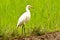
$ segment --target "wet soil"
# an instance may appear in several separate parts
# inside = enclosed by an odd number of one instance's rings
[[[21,37],[13,39],[14,40],[60,40],[60,32],[56,31],[58,32],[54,32],[46,33],[40,36],[33,36],[25,37]]]
[[[10,40],[60,40],[60,32],[58,31],[54,32],[46,33],[40,36],[31,36],[33,35],[25,37],[23,36],[24,37],[19,36],[21,37],[9,38],[7,39]],[[0,38],[0,40],[2,40],[2,38]]]

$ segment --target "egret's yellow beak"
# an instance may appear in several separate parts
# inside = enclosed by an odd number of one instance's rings
[[[29,7],[30,8],[32,8],[31,4]]]
[[[29,7],[32,8],[32,6]]]

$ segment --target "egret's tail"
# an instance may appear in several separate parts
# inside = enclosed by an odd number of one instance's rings
[[[17,27],[19,27],[19,24],[17,22]]]
[[[21,26],[22,24],[18,22],[17,25],[17,27]]]

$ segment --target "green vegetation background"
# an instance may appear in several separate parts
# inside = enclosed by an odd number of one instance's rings
[[[30,34],[34,28],[40,28],[38,29],[42,32],[49,32],[56,31],[60,31],[60,0],[0,0],[0,36],[6,36],[4,37],[11,36],[12,32],[14,36],[19,35],[21,35],[22,29],[20,26],[17,30],[17,25],[16,27],[18,19],[22,14],[23,12],[24,14],[26,5],[30,4],[30,6],[31,4],[33,8],[30,9],[31,13],[31,18],[29,22],[27,24],[26,22],[25,29],[26,35],[30,35]]]

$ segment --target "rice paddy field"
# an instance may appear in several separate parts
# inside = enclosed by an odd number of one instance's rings
[[[32,35],[30,34],[32,33],[33,35],[33,30],[36,29],[38,29],[39,33],[49,32],[60,31],[60,0],[0,0],[0,37],[4,37],[2,38],[6,39],[6,37],[13,37],[18,36],[22,36],[22,27],[19,27],[17,30],[17,25],[18,19],[22,14],[23,13],[27,10],[25,10],[27,4],[28,6],[28,4],[33,6],[32,7],[30,10],[31,14],[31,18],[29,22],[25,24],[25,32],[26,36]],[[35,31],[35,33],[36,33],[36,32]]]

